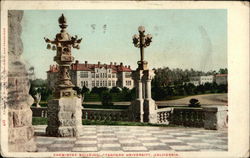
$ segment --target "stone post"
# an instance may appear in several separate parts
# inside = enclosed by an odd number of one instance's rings
[[[52,49],[57,51],[56,55],[53,60],[56,61],[59,66],[59,70],[57,78],[56,86],[55,87],[54,98],[48,102],[48,125],[46,129],[46,134],[50,136],[65,137],[73,137],[81,135],[82,125],[82,97],[78,96],[75,90],[73,90],[74,85],[72,84],[71,79],[69,74],[69,70],[72,62],[73,62],[74,58],[71,54],[71,47],[79,49],[79,45],[82,39],[77,39],[77,36],[73,37],[72,38],[66,30],[67,26],[67,21],[63,14],[58,20],[61,29],[60,33],[58,33],[53,41],[45,37],[45,41],[48,43],[47,48],[50,49],[52,43]]]
[[[228,112],[227,106],[208,106],[210,107],[205,107],[203,108],[205,116],[204,121],[204,128],[207,129],[211,129],[216,130],[223,129],[227,128],[227,122],[228,121],[227,114],[227,110]]]
[[[23,52],[23,48],[21,38],[21,22],[23,15],[23,11],[9,11],[8,14],[8,33],[9,37],[8,42],[9,46],[8,59],[8,102],[7,101],[8,109],[8,147],[9,151],[16,152],[37,151],[36,143],[34,141],[34,130],[32,126],[32,112],[30,108],[33,102],[33,98],[29,94],[30,83],[29,82],[28,73],[23,62],[22,63],[20,57]]]
[[[157,107],[154,100],[152,99],[151,94],[151,83],[152,79],[154,76],[155,75],[153,70],[145,70],[144,73],[145,80],[144,81],[146,85],[146,98],[144,100],[144,121],[146,122],[153,123],[157,123]]]
[[[130,112],[131,118],[129,119],[136,121],[143,122],[143,117],[144,113],[143,108],[143,92],[142,94],[143,88],[142,78],[143,72],[141,71],[137,71],[132,74],[132,78],[135,80],[136,92],[136,98],[137,96],[136,100],[132,101],[130,108]]]

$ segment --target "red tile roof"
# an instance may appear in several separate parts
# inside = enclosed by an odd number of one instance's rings
[[[103,64],[91,64],[83,63],[83,64],[76,62],[77,63],[72,63],[71,68],[74,71],[90,71],[94,72],[94,68],[100,68],[104,67],[105,69],[110,68],[112,69],[112,73],[123,72],[132,72],[132,68],[131,70],[130,66],[125,66],[121,63],[120,65],[109,64],[111,65]],[[51,67],[50,65],[50,70],[46,72],[58,72],[59,69],[58,66],[52,65]]]
[[[229,75],[225,74],[216,74],[216,77],[227,77]]]

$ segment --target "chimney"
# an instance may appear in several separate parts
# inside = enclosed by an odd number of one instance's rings
[[[98,68],[100,65],[100,61],[98,61]]]
[[[74,62],[77,64],[79,64],[79,61],[77,60]]]
[[[121,61],[120,66],[123,66],[123,63]]]
[[[130,69],[131,68],[129,64],[128,68]]]
[[[110,66],[111,65],[114,63],[110,62]]]
[[[86,60],[85,63],[85,67],[87,67],[88,62]]]
[[[127,68],[127,65],[125,65],[125,68]]]
[[[114,62],[114,65],[116,65],[116,62]]]

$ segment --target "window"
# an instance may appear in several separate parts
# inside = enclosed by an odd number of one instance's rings
[[[125,78],[130,78],[131,76],[129,72],[126,72],[125,74]]]
[[[107,81],[105,81],[104,84],[105,88],[107,85]]]
[[[88,78],[88,72],[81,71],[80,73],[80,77],[83,78]]]
[[[115,78],[115,73],[112,73],[112,78]]]
[[[108,86],[111,86],[111,81],[109,79],[108,84]]]
[[[107,78],[107,74],[106,73],[104,74],[105,78]]]
[[[105,83],[106,82],[102,81],[103,86],[105,86],[104,82]]]
[[[116,85],[115,86],[115,81],[113,80],[112,82],[112,86],[115,87]]]
[[[92,87],[95,87],[95,81],[92,81]]]
[[[84,85],[86,86],[84,87],[88,87],[88,81],[85,81]]]
[[[100,87],[104,86],[103,85],[101,80],[100,83]]]
[[[81,87],[85,86],[84,85],[84,82],[82,80],[81,82]]]
[[[96,74],[96,78],[99,78],[99,74]]]
[[[91,74],[93,79],[94,77],[95,79],[95,74],[94,73]]]
[[[102,72],[100,75],[100,78],[103,78]]]
[[[99,87],[99,81],[96,81],[96,86]]]
[[[108,74],[108,78],[111,78],[111,74]]]

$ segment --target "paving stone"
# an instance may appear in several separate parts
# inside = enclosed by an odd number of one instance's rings
[[[147,146],[147,149],[151,151],[165,151],[166,153],[166,149],[168,151],[173,149],[168,146],[164,145],[159,145],[161,146]]]
[[[95,140],[90,141],[82,140],[78,140],[74,143],[77,144],[97,144],[97,141]]]
[[[139,146],[143,146],[143,144],[139,143],[124,143],[122,144],[121,145],[121,146],[126,147],[132,147]]]
[[[135,151],[140,152],[147,151],[147,148],[142,146],[139,146],[135,147],[122,147],[123,151],[130,151],[128,152]]]
[[[98,151],[97,147],[75,147],[71,150],[74,152],[91,152]]]
[[[77,138],[67,137],[55,137],[37,136],[36,139],[38,146],[39,151],[43,151],[47,152],[54,151],[67,151],[90,152],[150,152],[166,152],[175,151],[179,152],[206,151],[228,151],[228,146],[227,131],[202,130],[197,128],[181,128],[147,127],[119,126],[87,126],[85,130],[83,127],[83,135]],[[45,131],[46,126],[39,126],[39,131],[43,131],[42,128]],[[36,131],[36,125],[35,128]]]

